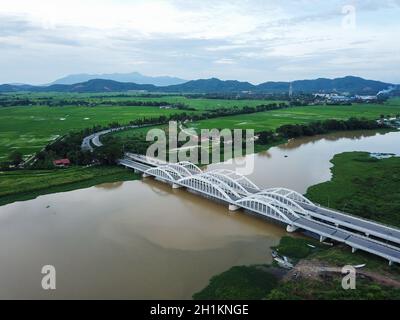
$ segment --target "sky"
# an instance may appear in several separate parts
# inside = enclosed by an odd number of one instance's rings
[[[299,79],[329,78],[353,75],[400,84],[400,0],[295,0],[198,0],[0,0],[0,83],[21,83],[44,84],[69,74],[126,73],[135,71],[152,76],[167,75],[190,79],[217,77],[221,79],[233,79],[250,82],[255,84],[267,81],[289,81]]]

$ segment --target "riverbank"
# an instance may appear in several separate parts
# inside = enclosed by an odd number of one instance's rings
[[[17,201],[23,201],[33,199],[41,195],[70,191],[77,189],[88,188],[99,184],[134,180],[139,179],[140,176],[127,169],[113,166],[95,166],[91,167],[72,167],[64,169],[42,170],[28,170],[0,171],[0,206]]]
[[[352,254],[350,249],[343,246],[330,247],[319,243],[312,239],[294,238],[286,236],[281,239],[279,245],[273,248],[281,255],[288,257],[294,265],[294,269],[288,270],[278,268],[275,264],[267,265],[237,266],[211,278],[209,285],[204,289],[193,295],[194,299],[212,299],[222,300],[226,299],[279,300],[311,300],[315,299],[356,300],[379,299],[386,300],[391,299],[396,300],[400,299],[400,267],[390,267],[381,259],[359,252]],[[358,265],[362,263],[367,265],[363,268],[357,270],[356,290],[343,290],[341,283],[342,278],[341,269],[344,265]],[[263,281],[253,281],[256,274]]]
[[[331,180],[311,187],[307,190],[306,197],[312,201],[328,207],[343,211],[379,222],[399,227],[400,223],[400,157],[392,157],[381,159],[373,157],[368,153],[362,152],[347,152],[341,154],[335,155],[331,162],[334,166],[331,168],[332,176]]]

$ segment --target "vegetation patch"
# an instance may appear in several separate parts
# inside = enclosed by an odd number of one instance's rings
[[[344,290],[341,285],[342,277],[335,275],[326,277],[324,281],[304,279],[300,279],[293,281],[281,282],[280,285],[273,289],[266,297],[269,300],[400,300],[400,289],[379,285],[368,279],[359,278],[356,282],[356,289],[352,290]]]
[[[324,246],[317,241],[313,239],[298,238],[294,238],[289,236],[282,237],[278,246],[271,248],[274,249],[281,255],[296,259],[302,259],[307,257],[311,254],[322,249]]]
[[[96,167],[73,167],[65,169],[41,170],[27,170],[5,171],[0,171],[0,206],[17,201],[23,201],[33,199],[41,195],[69,191],[77,189],[85,188],[104,183],[135,180],[140,177],[131,171],[120,167],[94,166]]]
[[[316,185],[309,188],[306,195],[311,201],[369,219],[383,223],[399,227],[400,225],[400,157],[394,157],[383,159],[379,159],[371,158],[370,153],[358,152],[351,152],[337,155],[331,161],[334,166],[331,170],[333,175],[331,181]]]
[[[278,280],[269,270],[270,267],[266,266],[235,266],[219,275],[212,277],[208,286],[199,292],[194,294],[193,297],[196,300],[240,300],[244,299],[249,300],[258,300],[263,298],[277,285]]]
[[[341,267],[345,265],[365,265],[364,270],[368,270],[381,273],[387,273],[397,279],[400,279],[400,267],[396,264],[389,266],[388,262],[382,258],[359,250],[352,254],[351,248],[344,245],[339,245],[333,247],[326,250],[321,250],[317,252],[310,256],[310,258],[319,260],[328,263],[332,265]]]

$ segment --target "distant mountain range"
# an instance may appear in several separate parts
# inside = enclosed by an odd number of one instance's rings
[[[130,73],[124,73],[102,74],[97,74],[93,75],[89,74],[76,74],[67,76],[57,80],[49,85],[64,84],[68,85],[86,82],[91,80],[98,79],[111,80],[119,82],[123,82],[141,84],[151,84],[157,86],[166,86],[182,84],[188,81],[186,80],[175,77],[165,76],[152,77],[143,75],[137,72]]]
[[[332,79],[321,78],[313,80],[299,80],[291,82],[266,82],[258,85],[254,85],[248,82],[242,82],[234,80],[223,81],[215,78],[207,79],[194,80],[174,85],[162,86],[158,86],[151,84],[142,84],[130,82],[120,82],[112,80],[102,79],[95,79],[73,84],[55,84],[47,86],[16,85],[8,84],[0,85],[0,92],[16,92],[20,91],[39,92],[66,92],[89,93],[112,92],[140,91],[155,92],[178,93],[239,93],[244,92],[267,93],[283,93],[288,92],[291,84],[293,92],[316,93],[329,93],[336,92],[341,93],[348,92],[352,94],[366,94],[364,95],[376,94],[381,91],[397,85],[371,80],[367,80],[359,77],[347,76],[347,77]]]

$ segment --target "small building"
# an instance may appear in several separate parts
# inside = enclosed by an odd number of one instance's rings
[[[71,164],[69,159],[57,159],[59,160],[54,160],[53,162],[54,166],[58,167],[63,168],[70,166],[70,164]]]
[[[368,103],[372,102],[376,102],[378,99],[378,97],[377,96],[367,95],[356,95],[355,97],[357,101],[362,102]]]
[[[326,101],[326,103],[331,105],[342,104],[351,104],[352,100],[352,98],[347,96],[335,94],[330,94]]]

